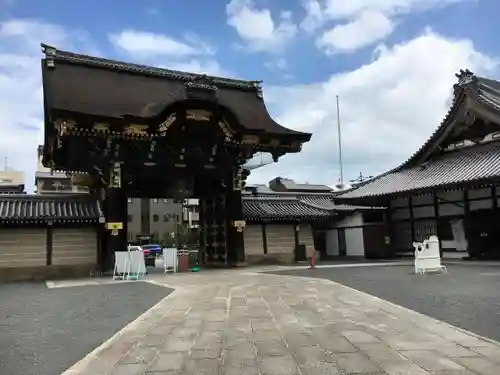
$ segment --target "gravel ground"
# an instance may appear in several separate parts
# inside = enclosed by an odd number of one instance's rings
[[[483,336],[500,341],[500,267],[468,265],[448,265],[448,274],[415,275],[411,266],[390,266],[339,268],[328,268],[312,270],[297,270],[274,272],[278,274],[315,277],[328,279],[381,298]]]
[[[159,286],[142,282],[48,289],[44,283],[22,283],[0,284],[0,375],[59,375],[129,323],[169,294],[172,290]]]

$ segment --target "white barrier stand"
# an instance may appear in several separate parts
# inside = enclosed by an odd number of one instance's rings
[[[113,275],[113,280],[119,279],[123,279],[122,280],[126,278],[130,271],[130,263],[129,252],[127,251],[116,251],[115,254],[115,263]]]
[[[130,263],[129,271],[126,278],[128,280],[138,280],[146,274],[146,267],[144,257],[144,253],[141,251],[128,251],[129,259],[129,265]]]
[[[441,264],[440,248],[439,243],[439,239],[435,236],[431,236],[422,242],[414,242],[413,245],[415,249],[415,259],[414,261],[415,273],[420,274],[424,274],[430,272],[440,272],[447,273],[446,266]]]
[[[132,250],[130,246],[128,246],[128,251],[119,251],[115,252],[115,263],[113,275],[113,280],[138,280],[146,274],[146,269],[144,257],[144,253],[139,250]]]
[[[176,272],[178,271],[178,259],[177,248],[164,248],[163,251],[164,270],[164,274],[171,272],[175,273]]]

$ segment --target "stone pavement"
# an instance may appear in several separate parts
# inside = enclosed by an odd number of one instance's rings
[[[67,371],[63,375],[155,375],[196,375],[200,374],[235,375],[320,375],[324,374],[417,375],[500,375],[500,344],[480,337],[366,294],[327,280],[252,273],[247,270],[226,270],[162,276],[155,279],[155,283],[159,283],[176,289],[172,294],[121,332]]]

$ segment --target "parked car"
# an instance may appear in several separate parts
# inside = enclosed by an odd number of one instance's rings
[[[154,256],[162,254],[162,249],[161,245],[155,244],[147,244],[141,246],[143,251],[147,251],[149,255],[154,255]]]

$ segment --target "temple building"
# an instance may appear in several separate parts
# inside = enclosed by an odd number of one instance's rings
[[[360,184],[356,188],[338,196],[335,202],[382,206],[387,208],[391,245],[396,253],[413,252],[413,243],[435,235],[439,237],[442,249],[463,252],[470,258],[500,258],[500,222],[499,217],[500,185],[500,82],[476,75],[467,70],[463,70],[457,75],[458,81],[454,86],[453,102],[442,122],[424,144],[409,159],[393,169]]]
[[[25,194],[25,177],[24,172],[7,169],[0,171],[0,195],[7,194]]]

